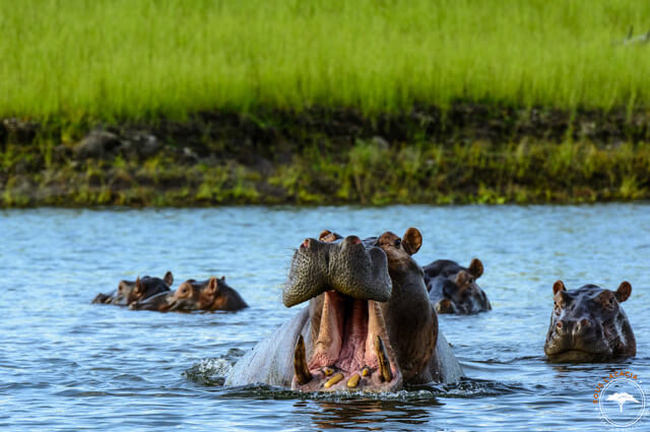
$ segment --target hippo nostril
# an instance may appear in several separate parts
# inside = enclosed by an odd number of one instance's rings
[[[560,329],[564,326],[563,325],[561,321],[558,321],[556,324],[557,328]]]
[[[349,236],[345,239],[346,243],[353,244],[358,245],[356,244],[361,244],[361,241],[359,237],[357,236],[351,235],[353,236]]]
[[[591,323],[587,318],[583,319],[579,322],[580,327],[586,328],[590,326],[591,324]]]
[[[303,248],[309,248],[310,244],[310,240],[309,239],[305,239],[302,243],[300,247]]]

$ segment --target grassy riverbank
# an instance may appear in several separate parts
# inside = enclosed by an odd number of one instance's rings
[[[196,206],[223,204],[289,204],[488,203],[564,203],[650,199],[650,117],[643,111],[631,113],[573,112],[503,109],[461,105],[445,110],[415,111],[404,114],[372,118],[346,111],[270,112],[256,116],[218,113],[208,113],[180,121],[163,121],[98,128],[89,133],[87,128],[71,125],[6,122],[8,133],[0,161],[0,207],[19,207],[40,205],[73,206],[115,205]]]
[[[50,0],[0,1],[0,96],[0,118],[14,116],[75,122],[83,118],[124,121],[164,116],[178,118],[201,111],[251,112],[260,109],[300,110],[312,107],[353,109],[371,115],[402,111],[417,106],[449,107],[454,102],[523,107],[540,106],[551,109],[643,107],[650,103],[650,56],[644,44],[621,44],[632,25],[639,34],[649,30],[650,2],[615,0],[550,2],[546,1],[490,0],[484,2],[456,0],[398,2],[390,0],[328,1],[192,0],[138,1]]]
[[[31,206],[273,204],[579,202],[650,199],[650,44],[641,36],[649,30],[650,2],[614,0],[541,1],[454,0],[397,2],[393,0],[236,1],[206,0],[65,0],[0,1],[0,207]]]

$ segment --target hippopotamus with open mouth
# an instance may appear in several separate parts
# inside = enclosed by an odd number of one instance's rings
[[[544,349],[548,360],[556,362],[597,362],[636,355],[636,344],[635,337],[626,315],[620,304],[628,299],[632,289],[630,283],[626,281],[622,282],[616,291],[612,291],[590,284],[569,292],[562,281],[556,281],[553,287],[555,305],[547,335]]]
[[[239,361],[227,378],[226,384],[241,385],[260,382],[306,392],[319,391],[352,390],[377,392],[398,390],[405,384],[457,381],[463,373],[449,345],[438,330],[437,316],[428,298],[422,270],[411,256],[419,250],[423,239],[418,229],[410,228],[402,238],[390,232],[363,241],[357,236],[341,237],[328,231],[322,233],[319,240],[311,238],[305,240],[294,254],[288,277],[283,290],[283,303],[287,308],[309,301],[299,314],[260,343]]]
[[[169,292],[174,279],[171,271],[168,271],[163,278],[145,276],[134,281],[121,280],[118,285],[118,288],[109,294],[98,294],[92,302],[93,303],[111,304],[121,306],[128,306],[137,302],[142,301],[163,292]]]
[[[461,314],[473,314],[491,310],[491,305],[485,293],[475,281],[483,274],[483,263],[475,257],[468,268],[463,267],[454,261],[446,260],[437,260],[423,268],[429,296],[438,313]]]

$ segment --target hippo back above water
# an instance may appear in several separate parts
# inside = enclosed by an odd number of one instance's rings
[[[632,288],[629,282],[623,281],[615,292],[595,285],[588,284],[569,292],[562,281],[556,281],[553,288],[555,306],[552,313],[544,349],[548,360],[556,362],[594,362],[634,356],[636,352],[636,340],[630,324],[621,304],[629,298]]]
[[[454,261],[446,260],[437,260],[423,268],[429,296],[438,313],[461,314],[473,314],[491,310],[491,305],[485,293],[475,281],[483,275],[483,263],[475,257],[468,268],[463,267]]]
[[[390,232],[362,241],[356,236],[341,237],[324,231],[319,240],[307,238],[294,255],[288,278],[283,291],[283,303],[288,307],[308,301],[308,305],[289,322],[275,331],[239,361],[227,378],[226,384],[242,385],[260,382],[306,392],[317,391],[354,390],[375,392],[399,390],[405,384],[457,381],[463,373],[449,345],[439,332],[437,317],[427,295],[422,270],[411,257],[421,246],[422,238],[419,230],[412,228],[401,238]]]

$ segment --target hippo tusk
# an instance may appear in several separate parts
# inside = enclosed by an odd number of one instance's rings
[[[339,372],[335,374],[324,384],[324,388],[329,388],[341,381],[344,377],[343,373]]]
[[[304,340],[302,335],[299,335],[298,341],[297,341],[294,353],[294,369],[296,380],[299,385],[303,385],[309,382],[313,378],[307,367],[306,353]]]
[[[381,379],[385,382],[389,382],[393,379],[393,375],[390,367],[390,363],[383,340],[378,334],[375,339],[375,351],[379,362],[380,374]]]

